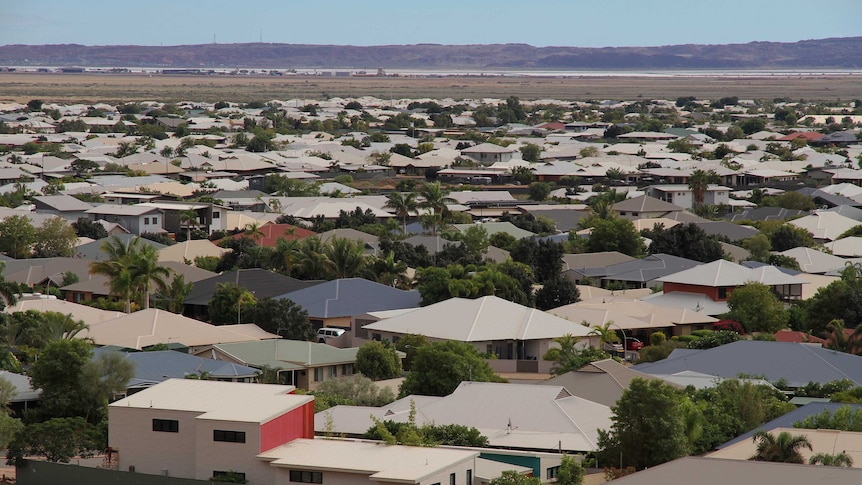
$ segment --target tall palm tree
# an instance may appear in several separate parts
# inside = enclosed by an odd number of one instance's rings
[[[253,222],[245,225],[243,233],[244,236],[251,237],[253,241],[257,244],[259,239],[264,236],[264,234],[261,229],[261,224],[257,222]]]
[[[402,219],[402,234],[406,236],[406,223],[410,213],[415,211],[418,207],[418,203],[416,199],[416,194],[412,192],[403,193],[399,192],[393,192],[387,195],[387,202],[383,207],[394,211],[398,217]]]
[[[810,457],[808,464],[838,467],[845,467],[849,468],[853,466],[853,461],[851,457],[844,452],[836,454],[817,453]]]
[[[184,301],[191,292],[193,282],[186,283],[183,274],[175,274],[169,285],[160,286],[156,295],[157,301],[162,308],[173,313],[182,314],[184,306]]]
[[[436,235],[438,227],[442,224],[444,218],[448,210],[446,205],[457,202],[449,196],[449,191],[443,188],[439,182],[430,182],[422,185],[418,194],[422,197],[422,201],[418,205],[418,207],[428,209],[434,214],[433,224],[431,227],[432,231],[432,235]]]
[[[109,277],[109,288],[112,295],[125,301],[125,313],[131,313],[131,296],[133,292],[133,279],[128,269],[128,264],[132,255],[137,254],[141,245],[139,238],[130,239],[128,243],[123,242],[118,236],[112,236],[100,244],[101,250],[106,253],[107,259],[89,263],[90,273]]]
[[[697,209],[703,206],[706,192],[708,188],[709,184],[715,184],[720,182],[720,178],[714,170],[705,171],[698,169],[693,171],[689,178],[688,186],[692,191],[693,208]]]
[[[144,309],[150,308],[150,297],[151,289],[156,288],[163,288],[167,286],[166,279],[171,276],[172,271],[159,263],[157,250],[153,246],[147,245],[143,245],[136,254],[132,255],[128,263],[128,268],[132,281],[133,288],[137,291],[142,300]]]
[[[274,270],[284,272],[287,276],[291,276],[300,259],[300,245],[301,243],[299,239],[293,239],[287,240],[283,238],[278,238],[271,254],[271,259],[270,264]]]
[[[325,254],[331,263],[331,268],[335,278],[348,278],[357,276],[367,264],[367,260],[364,250],[364,245],[362,242],[344,238],[332,237],[327,243],[324,249]]]
[[[618,343],[620,339],[615,330],[610,328],[614,323],[611,319],[600,326],[594,327],[589,331],[589,335],[598,337],[600,348],[604,348],[606,344]]]
[[[325,245],[318,236],[313,236],[303,239],[299,247],[299,260],[298,267],[306,279],[325,279],[333,265],[325,253]]]
[[[749,459],[755,461],[764,461],[803,464],[804,460],[801,453],[802,449],[812,450],[812,445],[805,435],[792,435],[787,432],[782,432],[777,436],[765,431],[759,431],[753,435],[753,441],[757,444],[756,453]]]
[[[179,221],[181,226],[184,225],[187,230],[187,241],[190,241],[192,239],[191,235],[191,231],[193,226],[197,225],[198,219],[198,215],[196,211],[192,209],[188,209],[179,212]]]

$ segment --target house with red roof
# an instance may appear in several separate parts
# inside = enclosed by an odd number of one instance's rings
[[[818,140],[824,137],[824,135],[820,133],[816,132],[807,131],[805,132],[795,132],[782,137],[775,140],[778,141],[791,141],[795,139],[802,138],[809,142]]]

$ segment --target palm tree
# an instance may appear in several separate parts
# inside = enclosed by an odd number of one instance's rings
[[[332,237],[327,243],[324,250],[326,256],[332,264],[331,267],[336,278],[348,278],[357,276],[367,264],[367,260],[364,251],[364,243],[345,238]]]
[[[436,216],[433,220],[432,231],[432,235],[436,235],[437,229],[442,223],[447,211],[447,204],[455,203],[456,201],[449,196],[449,191],[443,188],[439,182],[424,183],[420,189],[419,194],[423,199],[418,205],[418,207],[428,209]]]
[[[132,281],[132,286],[138,293],[142,299],[144,309],[150,308],[150,293],[152,288],[163,288],[167,286],[166,280],[173,272],[169,269],[161,265],[158,260],[159,255],[156,249],[152,246],[148,245],[143,245],[140,250],[129,259],[128,268]]]
[[[41,332],[46,340],[46,343],[53,340],[70,339],[75,338],[80,332],[89,328],[89,326],[81,320],[75,320],[71,314],[64,314],[49,311],[43,313],[42,327]]]
[[[368,278],[382,284],[403,289],[408,289],[409,285],[409,280],[406,275],[407,265],[404,261],[397,260],[396,262],[393,251],[389,251],[384,257],[378,257],[366,271],[371,273]]]
[[[695,209],[700,208],[704,203],[705,195],[708,188],[709,184],[715,184],[720,182],[720,178],[714,170],[704,171],[699,169],[693,171],[689,178],[688,185],[692,192],[693,205]]]
[[[256,222],[252,222],[245,225],[243,235],[247,237],[251,237],[253,241],[257,244],[259,239],[264,236],[264,233],[262,232],[260,223]]]
[[[577,369],[577,361],[580,351],[576,348],[580,338],[571,334],[567,334],[561,337],[554,338],[553,342],[557,343],[559,347],[550,348],[542,357],[544,360],[554,362],[551,372],[555,374],[560,374]]]
[[[318,236],[314,236],[303,239],[299,247],[299,261],[298,266],[306,279],[322,279],[326,277],[332,265],[325,252],[325,245]]]
[[[593,327],[589,330],[589,335],[598,337],[600,348],[604,348],[606,344],[618,343],[620,340],[614,329],[609,328],[615,323],[610,319],[601,326]],[[582,323],[588,325],[586,321]]]
[[[179,212],[179,221],[181,226],[185,225],[187,232],[187,241],[190,241],[192,239],[191,234],[192,226],[197,224],[198,220],[198,215],[196,211],[192,209],[184,210]]]
[[[173,313],[181,314],[184,307],[184,300],[187,298],[191,291],[193,283],[186,283],[182,274],[175,274],[170,284],[160,286],[156,296],[158,302],[162,308]]]
[[[109,288],[112,295],[126,301],[125,312],[131,314],[131,297],[133,290],[133,279],[127,267],[132,255],[137,253],[141,245],[139,238],[131,239],[128,243],[124,243],[118,236],[113,236],[103,241],[100,247],[102,251],[106,253],[107,259],[90,263],[90,273],[109,277]]]
[[[845,467],[849,468],[853,466],[853,461],[851,457],[844,452],[836,454],[817,453],[810,457],[808,464],[838,467]]]
[[[415,211],[418,207],[418,203],[414,192],[403,193],[399,192],[393,192],[387,195],[387,201],[383,208],[392,209],[398,217],[402,219],[402,234],[406,236],[406,223],[410,213]]]
[[[759,431],[753,435],[752,439],[757,444],[756,453],[749,459],[755,461],[764,461],[802,464],[804,461],[800,450],[806,448],[812,451],[812,445],[805,435],[792,435],[787,432],[782,432],[777,436],[765,431]]]
[[[278,238],[271,254],[271,259],[270,264],[275,271],[282,271],[288,276],[292,276],[294,268],[298,263],[300,259],[300,239],[293,239],[287,240],[283,238]]]

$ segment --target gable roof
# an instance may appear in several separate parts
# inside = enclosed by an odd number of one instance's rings
[[[465,342],[478,342],[498,340],[523,340],[550,339],[569,334],[577,336],[587,336],[590,331],[587,327],[540,310],[526,307],[495,296],[487,296],[475,299],[452,298],[400,315],[363,326],[367,329],[402,334],[421,334],[430,338],[454,340]]]
[[[184,303],[188,305],[208,305],[218,284],[232,283],[240,286],[254,293],[256,298],[273,297],[315,285],[322,282],[317,280],[305,281],[258,268],[242,269],[223,273],[204,280],[197,281]]]
[[[484,228],[487,232],[489,236],[501,232],[506,233],[512,236],[516,239],[523,239],[523,238],[535,236],[536,234],[520,228],[509,222],[485,222],[487,223],[473,224],[455,224],[452,226],[460,232],[465,233],[470,227],[477,226]]]
[[[539,383],[540,385],[563,386],[573,395],[608,406],[614,406],[634,378],[655,379],[655,377],[633,370],[611,359],[606,359],[587,364],[579,369],[565,373]]]
[[[697,222],[693,223],[709,235],[725,236],[731,241],[740,241],[755,236],[761,232],[757,229],[736,224],[724,221],[707,221],[703,222]]]
[[[287,224],[264,224],[258,228],[263,235],[255,237],[249,236],[242,232],[228,237],[238,240],[244,237],[255,240],[258,246],[269,247],[274,247],[279,239],[290,240],[302,239],[308,237],[316,235],[316,233],[307,229]]]
[[[841,269],[848,263],[845,259],[806,247],[799,247],[776,253],[795,259],[798,263],[801,270],[808,273],[826,273],[837,269]]]
[[[826,349],[816,345],[793,343],[743,340],[705,350],[681,349],[687,351],[678,353],[675,349],[668,358],[658,362],[635,365],[633,369],[649,374],[672,374],[688,370],[724,377],[735,377],[742,373],[746,374],[763,375],[769,382],[774,382],[782,378],[786,379],[791,387],[800,387],[812,382],[822,383],[843,379],[850,379],[856,385],[862,385],[862,357]]]
[[[656,281],[667,283],[673,283],[713,287],[741,286],[749,282],[758,282],[770,286],[781,285],[802,284],[806,281],[775,269],[769,271],[770,266],[762,266],[755,268],[750,268],[724,260],[718,260],[659,278]]]
[[[119,352],[122,357],[134,364],[134,375],[127,384],[128,388],[148,387],[171,378],[183,379],[190,375],[206,372],[211,378],[217,380],[239,378],[254,378],[258,370],[254,368],[238,364],[228,363],[211,359],[207,359],[171,350],[162,351],[132,352]],[[95,349],[95,357],[104,352],[117,352],[106,348]]]
[[[702,264],[698,261],[671,255],[660,253],[642,258],[612,265],[602,268],[588,268],[582,273],[587,276],[613,280],[626,281],[647,282],[652,281],[660,277],[698,266]]]
[[[169,261],[183,263],[187,260],[192,262],[198,257],[205,257],[209,256],[216,257],[220,257],[226,253],[231,252],[231,249],[222,248],[205,239],[199,240],[189,240],[165,247],[159,250],[159,261],[164,262]]]
[[[421,297],[417,291],[406,291],[361,278],[347,278],[325,282],[299,290],[277,296],[276,299],[288,298],[307,311],[311,318],[324,318],[347,317],[373,311],[388,310],[418,307]]]
[[[81,258],[89,260],[101,260],[107,258],[107,254],[100,247],[106,240],[99,239],[79,246],[75,249],[77,258]],[[167,246],[146,238],[140,238],[136,235],[126,233],[109,236],[112,238],[117,236],[123,244],[128,245],[133,239],[138,238],[140,239],[139,243],[142,244],[152,246],[157,250],[161,250]]]
[[[835,240],[846,231],[858,225],[858,221],[841,215],[835,212],[820,211],[816,211],[809,215],[789,222],[788,224],[804,229],[810,232],[815,239]]]

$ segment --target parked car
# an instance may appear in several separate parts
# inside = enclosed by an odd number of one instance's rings
[[[325,343],[327,339],[333,339],[337,338],[341,336],[345,333],[345,329],[324,327],[317,330],[318,343]]]
[[[627,350],[632,351],[637,351],[641,350],[644,346],[643,342],[636,338],[632,337],[626,339],[626,344]]]
[[[623,352],[623,345],[620,343],[612,342],[607,342],[603,344],[603,350],[609,353],[614,354],[614,353],[619,354]]]

